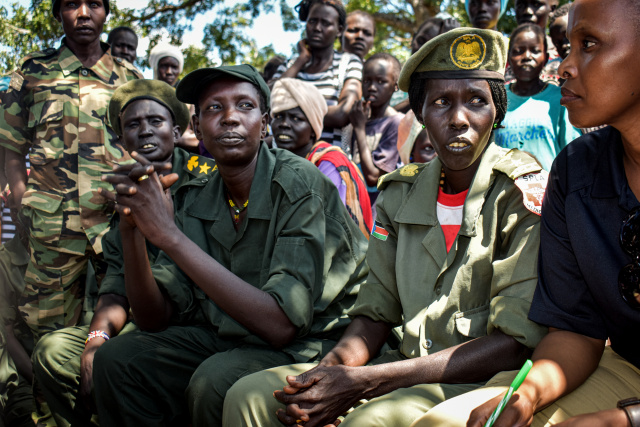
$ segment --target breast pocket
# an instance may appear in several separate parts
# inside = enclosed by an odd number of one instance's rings
[[[26,223],[32,237],[41,242],[49,244],[59,242],[63,223],[63,214],[61,205],[63,200],[62,196],[51,193],[25,193],[22,202],[23,206],[21,212],[23,219]]]
[[[487,326],[490,310],[488,304],[483,306],[462,312],[455,313],[455,320],[456,328],[460,334],[466,337],[473,338],[478,338],[487,335]]]
[[[30,108],[28,124],[28,128],[33,129],[33,148],[30,153],[30,160],[32,164],[37,165],[45,164],[58,159],[62,156],[65,148],[63,121],[64,113],[64,102],[60,100],[43,99],[37,102]],[[42,97],[39,93],[36,98]]]

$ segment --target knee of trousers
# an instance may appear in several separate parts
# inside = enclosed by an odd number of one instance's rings
[[[50,384],[53,380],[55,383],[55,374],[58,372],[61,365],[62,354],[64,350],[62,341],[55,332],[43,336],[38,342],[33,351],[31,359],[33,367],[34,375],[41,385],[45,385]]]
[[[94,388],[104,390],[103,386],[105,381],[111,384],[118,381],[118,378],[122,378],[126,367],[122,360],[122,354],[117,345],[109,345],[112,343],[108,342],[99,347],[94,356],[93,369]],[[114,375],[114,373],[119,373],[119,375]]]

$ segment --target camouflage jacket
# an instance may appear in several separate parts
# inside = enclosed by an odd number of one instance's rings
[[[86,68],[63,41],[60,48],[33,53],[23,59],[20,69],[14,72],[7,92],[0,94],[0,145],[23,154],[29,153],[31,170],[22,203],[45,216],[50,215],[52,223],[64,222],[63,239],[67,229],[70,234],[85,233],[97,253],[101,252],[101,239],[108,227],[111,210],[106,200],[97,193],[99,187],[110,187],[100,181],[100,174],[111,171],[113,165],[130,158],[107,122],[107,106],[112,94],[116,88],[130,80],[143,77],[139,71],[126,61],[111,56],[108,45],[103,44],[104,55],[90,68]],[[67,250],[78,253],[84,253],[87,241],[78,240]]]

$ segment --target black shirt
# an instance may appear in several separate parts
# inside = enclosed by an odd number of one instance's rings
[[[631,262],[631,256],[624,252],[619,243],[620,228],[629,211],[640,204],[627,183],[622,159],[623,149],[620,134],[615,128],[607,127],[598,131],[584,135],[567,146],[558,156],[553,164],[542,207],[541,243],[539,257],[539,280],[529,314],[530,319],[542,324],[602,340],[610,338],[613,350],[640,368],[640,311],[629,307],[622,298],[618,289],[618,275],[621,268]]]

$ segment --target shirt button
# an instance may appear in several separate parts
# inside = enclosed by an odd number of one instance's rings
[[[424,342],[423,343],[423,347],[428,350],[432,347],[433,344],[431,340],[429,339],[428,339]]]
[[[440,295],[441,291],[441,287],[439,285],[435,290],[436,294],[439,295]]]
[[[81,72],[81,73],[83,76],[87,76],[88,75],[88,71],[86,69],[82,69]]]

